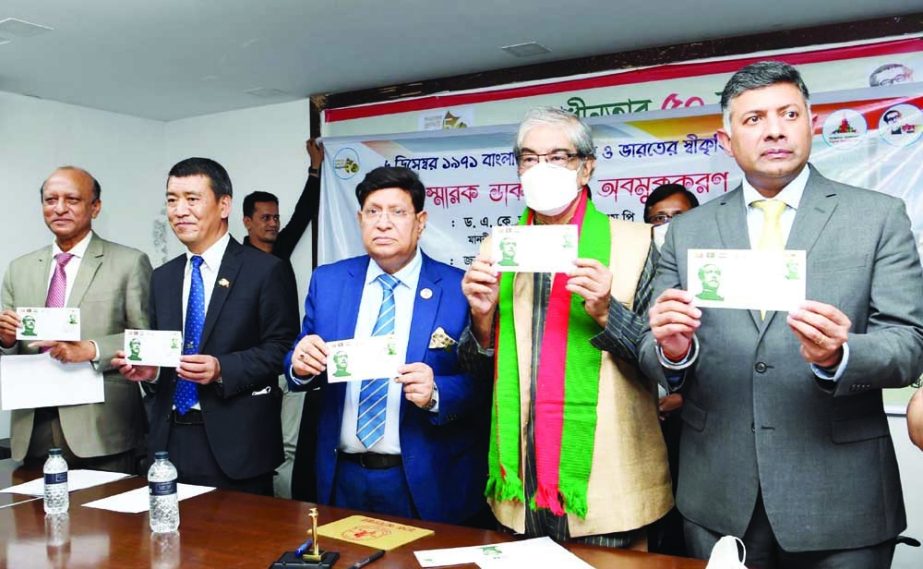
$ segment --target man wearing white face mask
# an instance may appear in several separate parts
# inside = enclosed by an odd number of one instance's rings
[[[578,259],[570,273],[506,273],[500,278],[486,243],[461,282],[470,306],[472,322],[459,344],[459,361],[478,375],[495,378],[489,458],[487,497],[499,522],[519,534],[617,547],[646,548],[646,527],[666,513],[673,504],[664,443],[659,430],[655,388],[636,368],[638,342],[647,312],[656,253],[651,244],[651,226],[612,220],[594,208],[587,185],[596,163],[590,128],[574,115],[551,107],[531,110],[519,127],[515,149],[526,206],[520,224],[573,224],[579,226]]]

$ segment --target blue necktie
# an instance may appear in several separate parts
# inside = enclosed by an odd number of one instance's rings
[[[183,355],[197,354],[204,325],[205,315],[204,285],[200,269],[203,262],[202,256],[194,256],[190,259],[192,265],[189,294],[187,303],[184,333]],[[184,415],[192,406],[198,402],[197,383],[178,378],[174,395],[174,404],[180,415]]]
[[[370,448],[384,436],[389,377],[370,380],[364,380],[361,385],[359,398],[357,428],[356,433],[358,438],[366,448]],[[382,302],[376,322],[372,332],[372,336],[386,335],[393,333],[395,316],[394,288],[401,282],[390,274],[383,273],[377,278],[382,288]]]

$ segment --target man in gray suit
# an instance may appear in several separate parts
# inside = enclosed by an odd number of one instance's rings
[[[741,187],[675,219],[667,235],[654,287],[656,300],[649,313],[650,327],[643,339],[641,362],[645,372],[684,394],[677,505],[683,516],[687,544],[695,557],[706,558],[717,538],[728,533],[742,538],[747,547],[747,564],[763,568],[844,567],[865,569],[890,566],[895,537],[906,525],[902,494],[894,450],[882,404],[881,388],[905,386],[920,375],[923,353],[923,275],[903,201],[885,195],[832,182],[808,164],[813,131],[807,90],[795,68],[779,62],[758,62],[733,75],[721,97],[725,128],[718,130],[719,141],[746,174]],[[773,234],[778,248],[807,251],[807,301],[791,313],[696,308],[687,278],[687,250],[694,248],[747,249],[772,243]]]
[[[101,210],[100,185],[88,172],[72,166],[56,169],[41,187],[42,208],[45,222],[55,237],[53,244],[18,258],[11,263],[4,277],[0,318],[0,346],[3,354],[27,354],[45,350],[53,358],[68,364],[88,363],[104,373],[105,403],[18,410],[12,412],[11,431],[12,457],[33,466],[40,466],[45,459],[49,448],[60,447],[70,467],[99,469],[131,473],[135,471],[135,449],[142,444],[145,419],[138,387],[122,378],[109,362],[123,346],[123,329],[145,329],[148,325],[147,315],[151,266],[147,256],[142,252],[104,240],[92,232],[92,221]],[[81,308],[81,341],[16,342],[16,330],[20,323],[15,307],[67,306]]]

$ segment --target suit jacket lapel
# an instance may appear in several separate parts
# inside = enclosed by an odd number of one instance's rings
[[[163,302],[163,306],[157,310],[158,314],[163,314],[167,318],[163,321],[157,321],[157,327],[161,330],[176,330],[184,332],[183,307],[183,285],[186,267],[188,263],[188,259],[185,254],[169,262],[163,269],[166,273],[163,283],[169,288],[164,293],[157,296],[157,302]]]
[[[83,299],[103,261],[104,253],[104,248],[102,240],[94,234],[91,238],[84,255],[80,262],[80,266],[67,302],[67,306],[72,307],[79,307]]]
[[[53,262],[51,245],[42,250],[36,259],[31,271],[25,276],[26,280],[23,284],[24,293],[17,298],[17,305],[23,307],[41,307],[45,305],[48,290],[51,265]],[[17,291],[19,291],[18,283],[16,283]]]
[[[239,256],[242,250],[242,246],[232,238],[230,238],[221,263],[206,313],[205,321],[199,346],[205,346],[220,314],[224,304],[237,279],[238,274],[241,267]]]
[[[838,202],[836,192],[824,177],[811,166],[811,172],[801,200],[791,229],[786,248],[793,250],[803,250],[810,252],[836,207]]]
[[[441,278],[436,272],[432,270],[433,262],[429,257],[422,253],[422,264],[417,288],[415,292],[412,318],[406,353],[406,363],[422,362],[428,349],[430,336],[435,326],[436,316],[440,304],[442,291],[439,283]],[[401,418],[402,420],[408,402],[402,396],[401,403]],[[425,290],[429,290],[431,294],[420,294]]]
[[[347,270],[347,276],[343,285],[343,293],[339,313],[342,317],[337,319],[336,334],[336,340],[354,338],[358,316],[358,312],[365,283],[365,278],[368,268],[369,258],[365,256],[365,263],[350,264]]]
[[[745,204],[742,186],[738,186],[735,190],[721,198],[720,205],[716,214],[716,224],[723,247],[729,249],[751,249],[747,218],[747,204]],[[748,311],[754,324],[757,328],[765,324],[758,311],[752,310]]]
[[[358,317],[358,312],[365,284],[365,278],[368,268],[369,259],[366,255],[364,263],[349,264],[346,273],[346,278],[343,284],[343,293],[335,329],[336,340],[354,338],[355,330]],[[343,409],[348,382],[330,384],[333,392],[334,408],[336,424],[339,425],[342,420]]]

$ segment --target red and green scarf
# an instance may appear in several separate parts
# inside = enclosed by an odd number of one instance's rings
[[[585,519],[587,512],[587,490],[593,458],[597,417],[598,385],[602,354],[590,344],[590,339],[600,332],[599,324],[585,312],[582,296],[570,294],[565,288],[568,278],[565,273],[556,273],[553,280],[541,348],[535,399],[534,427],[537,492],[529,504],[531,508],[547,508],[558,516],[568,512]],[[495,338],[496,366],[486,496],[498,500],[517,500],[525,503],[526,496],[520,474],[520,382],[516,336],[513,313],[513,273],[504,273],[500,279],[499,300],[499,319]],[[598,259],[604,266],[609,266],[611,237],[608,217],[597,212],[584,190],[572,221],[579,230],[578,257]],[[532,212],[527,209],[520,219],[520,226],[532,223]],[[568,451],[562,458],[562,448]]]

